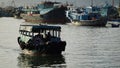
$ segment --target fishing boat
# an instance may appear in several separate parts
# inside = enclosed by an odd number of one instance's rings
[[[105,16],[101,16],[100,9],[100,8],[92,6],[91,7],[81,8],[73,8],[65,12],[68,13],[65,15],[69,18],[67,19],[70,19],[73,25],[77,25],[88,26],[105,26],[107,22],[107,17]]]
[[[18,38],[18,42],[20,46],[20,47],[23,51],[23,53],[28,54],[61,54],[63,50],[64,52],[65,50],[66,42],[61,40],[60,36],[61,28],[60,26],[56,26],[40,25],[20,25],[19,31],[20,35]]]
[[[112,0],[112,4],[108,4],[107,1],[104,6],[103,4],[103,7],[101,9],[101,15],[103,16],[107,16],[108,21],[115,22],[120,22],[120,17],[119,12],[120,14],[119,10],[120,9],[115,6],[114,5],[114,0]]]
[[[23,13],[21,13],[21,17],[27,22],[41,23],[45,23],[52,24],[50,23],[55,24],[65,24],[67,21],[68,20],[65,14],[65,12],[67,9],[68,8],[64,5],[63,5],[59,2],[43,1],[45,2],[42,2],[38,4],[36,4],[38,5],[30,8],[30,7],[23,8],[22,12],[23,10]]]

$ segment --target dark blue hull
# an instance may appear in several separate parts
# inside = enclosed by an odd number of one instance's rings
[[[18,37],[18,44],[19,44],[21,49],[24,51],[25,50],[30,51],[34,54],[61,54],[63,50],[64,51],[65,51],[66,43],[65,41],[55,42],[47,43],[49,44],[35,46],[31,44],[27,44],[21,41],[20,42],[20,37]]]

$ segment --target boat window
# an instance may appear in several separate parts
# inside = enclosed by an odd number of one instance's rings
[[[58,31],[54,31],[54,36],[57,37],[58,37]]]
[[[23,32],[23,35],[26,35],[26,32]]]
[[[23,30],[21,33],[22,34],[24,34]]]
[[[47,32],[44,34],[48,34],[48,32],[51,34],[51,36],[56,37],[60,37],[60,31],[50,30],[49,31],[45,31]]]
[[[49,31],[44,30],[43,33],[45,34]]]
[[[58,37],[58,31],[55,31],[55,36]]]
[[[30,36],[33,36],[33,33],[30,33]]]
[[[52,31],[53,37],[55,35],[54,32],[55,34],[54,30]]]
[[[39,33],[34,33],[34,37],[35,36]]]
[[[60,31],[58,31],[58,37],[60,37]]]
[[[26,32],[26,35],[29,36],[29,32]]]

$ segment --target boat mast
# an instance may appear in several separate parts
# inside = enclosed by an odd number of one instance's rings
[[[112,6],[114,6],[114,0],[112,0]]]
[[[120,7],[120,0],[119,1],[119,9]]]
[[[11,6],[16,7],[15,2],[15,0],[12,0],[11,5]]]
[[[5,3],[3,2],[1,2],[0,7],[4,8],[5,7]]]
[[[93,0],[91,0],[91,6],[93,6]]]

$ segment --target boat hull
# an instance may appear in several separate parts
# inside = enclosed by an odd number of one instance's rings
[[[30,44],[27,44],[21,41],[20,42],[20,37],[18,37],[18,42],[20,46],[20,47],[23,51],[23,53],[28,54],[61,54],[63,50],[64,52],[65,50],[66,42],[65,41],[55,42],[49,42],[46,44],[42,45],[34,46]]]
[[[93,20],[88,20],[76,21],[72,21],[73,26],[74,25],[83,26],[105,26],[107,23],[107,19],[101,18],[103,19]]]
[[[67,18],[63,18],[53,19],[45,19],[43,18],[39,15],[27,16],[29,15],[24,14],[24,17],[22,17],[25,21],[26,22],[36,23],[40,23],[47,24],[45,23],[50,24],[65,24],[67,22]]]

